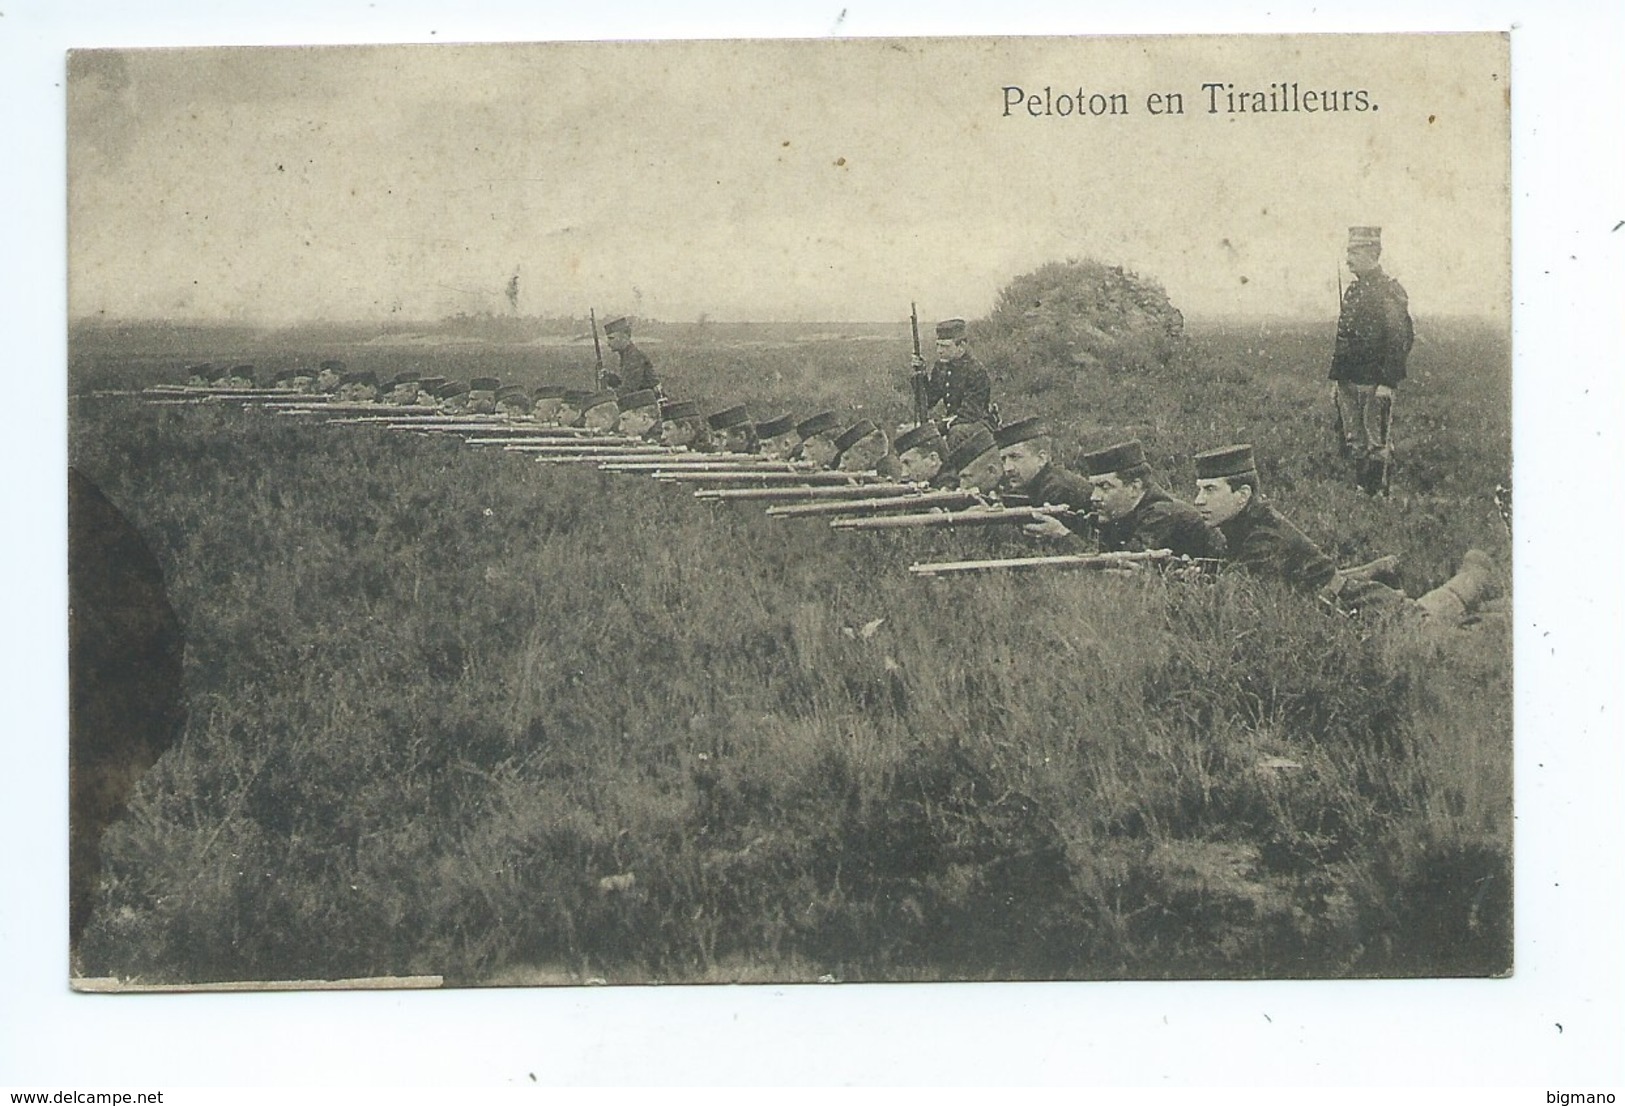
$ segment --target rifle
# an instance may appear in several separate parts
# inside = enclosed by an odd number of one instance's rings
[[[895,495],[924,490],[920,485],[901,483],[869,483],[844,486],[826,486],[810,485],[782,487],[725,489],[705,488],[693,492],[695,498],[703,500],[730,500],[759,501],[861,499],[884,495]]]
[[[807,471],[802,464],[788,461],[770,461],[748,454],[666,454],[664,459],[658,454],[630,455],[600,462],[601,471],[659,476],[681,472],[717,472],[760,471],[788,472]]]
[[[935,578],[952,574],[1002,569],[1015,569],[1045,567],[1109,568],[1167,560],[1173,556],[1168,548],[1154,551],[1059,555],[1005,559],[953,562],[917,563],[910,565],[909,570],[912,575]]]
[[[923,425],[929,415],[929,407],[926,394],[926,382],[922,370],[911,368],[911,388],[916,418],[916,426]],[[922,357],[917,310],[917,305],[911,300],[911,330],[913,355],[916,359]]]
[[[878,482],[878,474],[871,472],[846,473],[827,471],[787,471],[760,469],[736,471],[675,473],[666,474],[661,478],[675,482],[689,482],[744,483],[821,484],[843,486]]]
[[[830,525],[833,530],[863,530],[952,527],[966,525],[1027,524],[1047,515],[1051,517],[1074,514],[1074,509],[1065,506],[1046,505],[1031,507],[983,506],[957,511],[935,511],[927,513],[832,519]]]
[[[769,517],[786,518],[831,515],[863,515],[931,506],[963,505],[980,501],[979,493],[968,490],[944,490],[940,491],[923,491],[907,494],[838,499],[823,499],[812,503],[768,506],[766,513]]]
[[[595,391],[601,391],[603,387],[604,368],[602,354],[595,317],[595,309],[589,308],[589,314],[590,324],[595,354],[595,370],[594,379]]]

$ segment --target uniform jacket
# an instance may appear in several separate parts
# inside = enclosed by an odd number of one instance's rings
[[[1197,558],[1212,558],[1221,556],[1224,545],[1218,534],[1204,523],[1194,507],[1175,499],[1161,488],[1149,486],[1139,504],[1125,518],[1103,522],[1099,525],[1100,546],[1103,552],[1169,549],[1176,555]]]
[[[604,373],[604,383],[621,395],[657,388],[659,382],[649,358],[636,345],[628,345],[625,349],[618,351],[620,373],[608,372]]]
[[[1303,591],[1318,591],[1330,583],[1336,572],[1334,563],[1301,531],[1256,494],[1243,511],[1218,527],[1224,538],[1224,559],[1241,566],[1254,575],[1279,579]]]
[[[1406,377],[1406,362],[1414,340],[1413,324],[1408,309],[1408,297],[1402,286],[1378,268],[1355,280],[1343,294],[1329,379],[1356,384],[1395,386]]]
[[[925,395],[928,408],[942,402],[946,416],[960,419],[985,421],[989,419],[991,400],[991,381],[985,369],[969,352],[958,361],[935,361],[925,382]]]
[[[1088,537],[1094,533],[1091,511],[1092,487],[1087,480],[1053,463],[1047,463],[1023,493],[1033,505],[1051,504],[1069,506],[1076,513],[1060,520],[1079,537]]]

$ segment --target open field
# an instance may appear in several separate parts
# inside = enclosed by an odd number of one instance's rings
[[[1364,626],[1264,583],[1078,574],[928,583],[908,576],[909,561],[1037,551],[1016,535],[927,533],[833,534],[819,520],[770,521],[756,505],[701,505],[681,489],[432,440],[230,409],[161,408],[90,392],[175,380],[184,360],[253,361],[259,372],[335,355],[354,367],[585,383],[591,344],[366,345],[350,335],[124,329],[74,335],[69,455],[148,535],[187,631],[188,727],[105,842],[106,885],[80,953],[83,973],[171,981],[439,974],[461,983],[1038,977],[1109,978],[1494,974],[1511,968],[1511,634],[1503,621],[1430,644],[1401,628]],[[1196,327],[1180,361],[1166,373],[1062,372],[994,383],[1006,418],[1043,411],[1057,423],[1063,455],[1137,435],[1177,494],[1190,494],[1192,452],[1238,440],[1256,443],[1275,502],[1345,564],[1397,552],[1409,593],[1440,583],[1472,545],[1507,563],[1508,540],[1490,493],[1510,472],[1508,348],[1493,331],[1423,320],[1398,412],[1394,499],[1373,502],[1349,487],[1331,448],[1324,370],[1331,327]],[[894,423],[906,418],[906,328],[854,327],[835,339],[787,325],[780,335],[675,326],[649,346],[672,393],[712,403],[747,401],[758,416],[829,407]]]

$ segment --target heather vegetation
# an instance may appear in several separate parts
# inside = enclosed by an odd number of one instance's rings
[[[319,358],[529,383],[587,377],[591,347],[467,342],[395,348],[321,336],[134,332],[75,336],[69,454],[148,535],[186,629],[187,726],[106,838],[104,884],[80,953],[82,971],[158,982],[439,973],[458,983],[983,978],[1119,978],[1494,974],[1511,959],[1511,640],[1508,622],[1491,620],[1441,641],[1355,621],[1264,582],[1067,573],[927,582],[908,575],[909,562],[1034,551],[1018,534],[922,532],[835,534],[820,520],[772,521],[757,506],[699,503],[682,488],[428,438],[218,407],[159,407],[90,392],[176,379],[184,359],[254,362],[260,373]],[[1275,502],[1346,564],[1396,552],[1412,594],[1443,580],[1470,545],[1507,564],[1509,541],[1490,495],[1509,467],[1508,349],[1493,331],[1423,321],[1399,415],[1394,499],[1376,502],[1353,490],[1331,451],[1324,373],[1331,327],[1189,327],[1167,365],[1079,361],[1049,373],[987,355],[1005,414],[1049,413],[1066,454],[1136,435],[1175,491],[1190,494],[1192,451],[1240,440],[1255,442]],[[908,410],[906,324],[884,340],[731,338],[706,327],[654,329],[648,347],[674,394],[749,403],[758,415],[830,407],[901,422]]]

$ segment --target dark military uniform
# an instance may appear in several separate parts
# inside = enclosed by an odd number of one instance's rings
[[[620,373],[606,371],[603,376],[603,384],[622,395],[645,390],[657,390],[659,382],[651,361],[638,347],[630,344],[618,352]]]
[[[1414,341],[1414,331],[1405,290],[1398,282],[1378,268],[1354,280],[1343,294],[1329,379],[1353,384],[1397,386],[1406,377],[1406,362]]]
[[[951,419],[989,422],[991,411],[991,380],[984,367],[968,352],[958,361],[935,361],[924,383],[927,409],[941,402],[945,413]]]
[[[1175,499],[1161,488],[1149,484],[1140,502],[1125,518],[1099,523],[1100,549],[1107,552],[1170,549],[1175,555],[1196,558],[1215,558],[1221,556],[1225,544],[1213,529],[1207,527],[1193,506]]]
[[[1309,538],[1270,505],[1256,495],[1241,512],[1218,527],[1224,539],[1223,558],[1244,568],[1254,575],[1279,579],[1301,590],[1313,592],[1326,588],[1336,574],[1335,564]]]
[[[1063,505],[1071,508],[1074,513],[1059,520],[1075,534],[1085,539],[1094,533],[1091,513],[1092,485],[1084,478],[1050,462],[1040,470],[1023,494],[1034,505]]]

